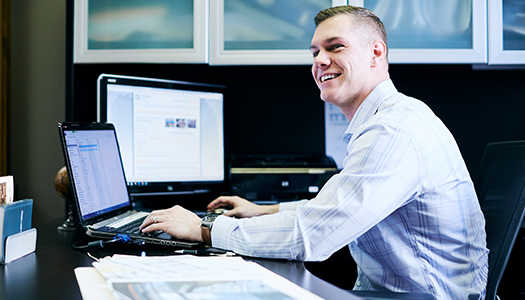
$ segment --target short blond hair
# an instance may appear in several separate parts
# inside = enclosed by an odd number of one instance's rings
[[[363,37],[363,43],[368,43],[378,38],[382,40],[387,46],[387,35],[385,27],[379,17],[373,12],[365,8],[349,5],[332,7],[331,7],[321,11],[315,16],[314,21],[316,26],[328,19],[338,15],[345,14],[351,15],[354,19],[354,23],[358,25],[362,30],[361,34]],[[373,34],[374,32],[376,36],[374,38]]]

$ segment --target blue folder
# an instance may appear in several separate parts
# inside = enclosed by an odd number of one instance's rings
[[[0,204],[0,235],[2,239],[0,243],[0,261],[5,262],[5,242],[8,236],[22,232],[31,228],[33,200],[31,199],[25,199],[6,204]]]

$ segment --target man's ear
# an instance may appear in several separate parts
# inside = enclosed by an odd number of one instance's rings
[[[387,48],[385,43],[381,40],[376,40],[371,45],[372,49],[372,53],[373,53],[371,62],[372,66],[377,66],[387,60]]]

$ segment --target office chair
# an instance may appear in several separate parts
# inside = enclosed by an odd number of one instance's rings
[[[525,141],[514,141],[510,142],[489,143],[486,147],[478,177],[475,183],[479,201],[486,220],[487,246],[490,251],[489,256],[489,268],[486,295],[487,300],[500,299],[497,295],[497,290],[519,231],[524,214],[525,202]],[[478,299],[476,295],[471,295],[469,299]]]

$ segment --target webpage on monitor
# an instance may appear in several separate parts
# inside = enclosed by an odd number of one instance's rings
[[[152,182],[186,181],[190,182],[207,181],[222,181],[224,177],[223,114],[223,95],[218,93],[135,86],[115,84],[107,84],[107,122],[114,124],[119,142],[123,163],[128,184],[145,184]]]

